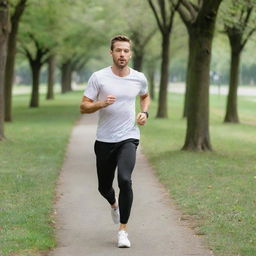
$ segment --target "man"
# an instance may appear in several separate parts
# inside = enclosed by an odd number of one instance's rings
[[[147,86],[147,81],[143,73],[138,72],[127,66],[132,55],[131,45],[131,41],[127,36],[119,35],[111,39],[110,54],[113,60],[113,65],[100,70],[92,74],[88,82],[88,86],[85,90],[82,102],[80,108],[82,113],[92,113],[99,110],[99,119],[95,145],[95,149],[99,191],[104,198],[108,201],[111,206],[111,212],[114,223],[120,223],[118,234],[118,248],[129,248],[131,244],[128,238],[127,225],[130,214],[133,198],[131,175],[134,168],[136,155],[136,150],[139,143],[140,134],[136,123],[143,126],[146,122],[148,117],[148,109],[150,102]],[[112,186],[116,167],[118,174],[119,197],[117,201],[115,196],[115,192]],[[140,96],[140,104],[141,112],[135,117],[135,104],[136,96]]]

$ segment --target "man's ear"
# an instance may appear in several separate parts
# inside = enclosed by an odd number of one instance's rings
[[[113,51],[112,50],[109,50],[109,53],[112,57]]]

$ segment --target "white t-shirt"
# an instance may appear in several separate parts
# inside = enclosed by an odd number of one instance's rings
[[[119,142],[131,138],[140,139],[140,133],[136,124],[135,109],[135,104],[136,96],[140,95],[144,95],[148,92],[147,85],[147,80],[143,73],[133,70],[135,69],[130,68],[130,74],[124,77],[119,77],[113,73],[111,67],[108,67],[93,73],[88,82],[88,85],[84,91],[84,95],[94,101],[105,101],[108,95],[112,95],[116,97],[115,103],[99,110],[99,118],[96,139],[103,142]]]

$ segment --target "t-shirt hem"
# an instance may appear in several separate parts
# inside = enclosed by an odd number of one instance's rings
[[[126,136],[128,137],[123,137],[117,140],[105,139],[100,138],[96,137],[96,140],[101,142],[112,143],[116,143],[129,139],[135,139],[140,140],[140,137],[136,136]]]

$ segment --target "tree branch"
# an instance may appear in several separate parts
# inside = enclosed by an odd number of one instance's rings
[[[244,29],[246,27],[248,23],[252,13],[253,7],[252,5],[252,7],[248,7],[246,11],[246,15],[245,19],[243,23]]]
[[[173,4],[173,0],[169,0],[170,4],[170,12],[173,13],[171,12],[176,12],[181,5],[182,1],[183,0],[177,0],[177,1],[176,5],[174,2]]]
[[[33,57],[29,50],[28,49],[25,45],[21,44],[21,47],[24,51],[24,53],[23,53],[28,59],[31,64],[33,61]]]
[[[196,5],[195,3],[191,2],[190,3],[193,7],[196,12],[198,13],[200,11],[201,7],[198,5],[200,4]]]
[[[242,18],[243,20],[244,10],[246,8],[242,8],[239,19],[240,24],[241,23],[243,23],[243,21]]]
[[[170,18],[167,28],[168,31],[170,32],[172,28],[174,17],[176,12],[179,7],[182,0],[178,0],[177,4],[173,3],[173,1],[169,1],[171,2],[170,5]]]
[[[148,2],[152,10],[157,22],[159,28],[162,33],[164,33],[163,25],[162,25],[159,17],[155,7],[152,1],[153,0],[148,0]]]
[[[46,54],[50,52],[50,50],[49,49],[45,49],[42,53],[41,57],[40,64],[43,65],[48,62],[49,58],[49,55]]]
[[[241,48],[242,51],[245,46],[250,37],[251,37],[256,30],[256,27],[254,27],[254,28],[250,30],[247,36],[242,43]]]
[[[155,28],[147,35],[142,43],[143,45],[147,45],[147,44],[154,35],[156,33],[157,29],[158,28]]]
[[[198,12],[197,13],[194,7],[189,1],[185,0],[181,0],[181,4],[186,8],[191,15],[192,19],[195,20],[197,16]]]
[[[192,18],[190,14],[184,7],[183,5],[180,5],[177,10],[182,20],[186,26],[189,26],[192,22]]]
[[[38,41],[37,40],[33,34],[29,32],[28,35],[33,42],[34,42],[36,49],[40,49],[41,48]]]
[[[24,11],[26,6],[27,0],[20,0],[16,6],[15,5],[15,10],[12,16],[11,15],[11,20],[12,24],[13,24],[19,20]]]
[[[165,28],[167,23],[166,20],[166,13],[165,0],[158,0],[158,4],[160,8],[161,15],[163,23],[163,27]]]

